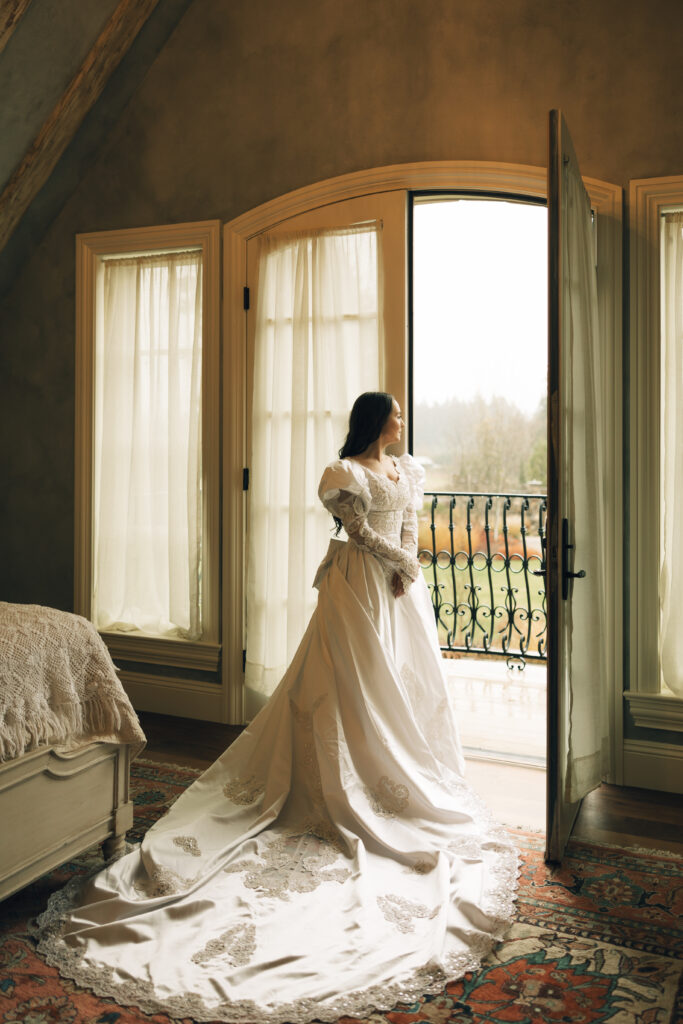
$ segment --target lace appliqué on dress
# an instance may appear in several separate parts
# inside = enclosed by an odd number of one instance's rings
[[[464,859],[471,860],[482,860],[482,845],[481,840],[474,836],[469,836],[465,835],[456,838],[448,843],[447,850]]]
[[[223,794],[233,803],[245,806],[253,803],[263,796],[265,790],[265,786],[264,782],[257,779],[253,774],[244,778],[233,779],[224,785],[223,790]]]
[[[256,864],[252,861],[238,861],[224,869],[226,873],[246,873],[242,883],[262,897],[275,897],[288,902],[291,893],[305,893],[312,892],[325,882],[333,881],[342,884],[353,874],[349,869],[341,867],[333,869],[332,865],[344,859],[340,844],[329,841],[309,832],[296,834],[281,834],[267,844],[261,855],[261,862]]]
[[[182,835],[173,837],[173,844],[184,850],[187,853],[194,857],[201,857],[201,850],[195,837],[187,835]]]
[[[409,791],[405,785],[393,782],[386,776],[382,776],[374,788],[365,787],[364,791],[375,814],[385,818],[394,818],[403,812],[408,805]]]
[[[437,861],[436,857],[432,862],[424,859],[418,859],[404,869],[405,873],[423,875],[430,873],[436,866]]]
[[[404,934],[415,931],[414,919],[434,919],[440,910],[438,906],[430,910],[424,905],[397,895],[391,894],[381,897],[377,897],[377,903],[386,920],[396,925],[397,929]]]
[[[161,866],[156,866],[142,879],[133,883],[134,892],[143,898],[154,898],[173,895],[186,890],[195,882],[197,878],[185,878],[168,868]]]
[[[205,946],[191,957],[192,962],[199,965],[207,964],[218,959],[223,959],[227,965],[236,967],[248,964],[256,949],[255,929],[254,925],[250,924],[244,927],[238,925],[221,934],[218,938],[209,940]]]

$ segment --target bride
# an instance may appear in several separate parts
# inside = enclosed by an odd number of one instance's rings
[[[384,449],[401,439],[402,419],[398,403],[388,394],[369,392],[356,399],[341,457],[324,470],[318,495],[349,539],[334,539],[316,577],[319,602],[292,662],[268,704],[233,744],[146,834],[140,846],[96,875],[81,889],[76,879],[54,897],[39,923],[39,949],[63,974],[125,1005],[200,1021],[304,1022],[370,1014],[434,991],[477,966],[511,921],[517,852],[464,780],[464,766],[444,677],[430,597],[417,560],[417,510],[421,507],[423,470],[409,455],[393,458]]]

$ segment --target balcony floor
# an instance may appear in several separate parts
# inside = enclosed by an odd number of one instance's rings
[[[455,658],[444,658],[444,664],[451,687],[452,700],[455,708],[462,743],[468,756],[517,763],[544,769],[546,758],[546,664],[527,662],[523,671],[508,669],[505,659],[486,659],[473,656]]]

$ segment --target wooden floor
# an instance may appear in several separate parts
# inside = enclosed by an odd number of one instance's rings
[[[666,850],[683,854],[683,797],[655,791],[618,787],[604,784],[585,798],[574,831],[575,837],[612,845]],[[468,759],[467,769],[469,781],[501,823],[543,831],[545,815],[545,772],[537,768],[476,759]],[[208,767],[242,731],[237,727],[141,712],[139,716],[148,741],[143,757],[153,760],[180,764],[201,769]]]

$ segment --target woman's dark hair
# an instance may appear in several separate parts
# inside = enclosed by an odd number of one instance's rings
[[[379,437],[392,411],[393,396],[385,392],[364,392],[355,401],[350,414],[348,435],[339,453],[340,459],[361,454]]]
[[[381,432],[391,413],[393,404],[393,396],[385,392],[364,392],[356,399],[351,410],[349,421],[349,429],[345,442],[339,452],[339,458],[345,458],[361,454],[380,436]],[[335,527],[335,534],[338,535],[343,525],[340,519],[334,515]]]

